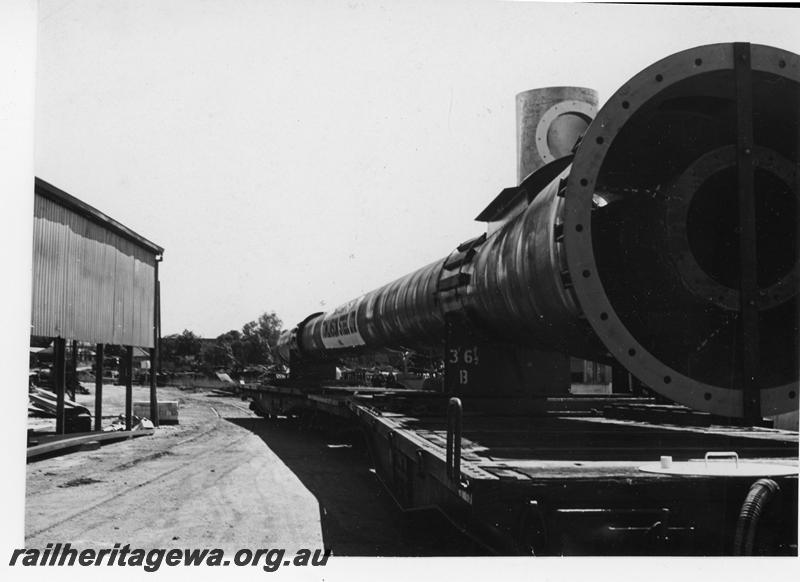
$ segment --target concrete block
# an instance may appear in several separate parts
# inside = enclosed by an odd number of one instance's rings
[[[178,401],[159,401],[158,406],[159,420],[161,424],[178,424]],[[133,404],[133,414],[141,418],[150,418],[150,401],[135,401]]]

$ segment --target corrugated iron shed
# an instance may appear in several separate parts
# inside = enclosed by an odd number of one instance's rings
[[[154,311],[156,307],[157,262],[161,259],[163,249],[92,207],[41,179],[35,178],[33,249],[32,335],[64,338],[94,343],[154,347]]]

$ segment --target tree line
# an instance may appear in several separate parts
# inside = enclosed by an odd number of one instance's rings
[[[237,373],[254,366],[266,366],[275,362],[272,351],[275,346],[283,324],[275,311],[262,313],[257,319],[244,324],[241,331],[235,329],[224,333],[213,339],[204,339],[187,329],[178,334],[171,334],[161,338],[160,351],[162,369],[211,371],[223,369],[233,373]]]

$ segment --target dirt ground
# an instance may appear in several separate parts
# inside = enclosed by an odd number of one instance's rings
[[[291,419],[267,421],[254,415],[240,398],[159,387],[159,400],[178,400],[180,425],[160,427],[154,435],[30,463],[27,469],[26,514],[26,547],[43,547],[48,543],[69,542],[75,547],[109,547],[118,542],[140,548],[217,547],[230,551],[242,548],[332,548],[335,555],[390,556],[438,555],[470,555],[476,549],[437,514],[409,517],[400,512],[370,469],[367,452],[357,439],[304,428]],[[104,426],[124,410],[124,387],[104,386]],[[148,388],[134,387],[134,400],[147,400]],[[93,411],[93,394],[79,396],[77,400]]]

